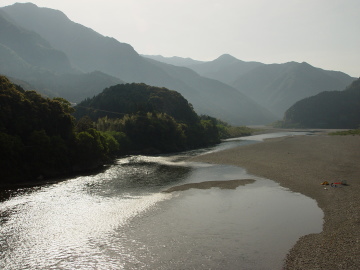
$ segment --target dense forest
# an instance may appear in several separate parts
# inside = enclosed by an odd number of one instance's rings
[[[138,153],[156,154],[186,150],[211,145],[220,142],[220,138],[238,135],[248,135],[252,130],[232,127],[225,123],[208,116],[198,116],[193,110],[190,104],[177,92],[161,88],[151,87],[144,84],[133,84],[119,85],[106,89],[100,94],[91,99],[86,100],[74,108],[68,101],[62,98],[47,98],[43,97],[35,91],[26,91],[10,82],[6,77],[0,75],[0,150],[1,154],[0,171],[0,185],[7,185],[18,182],[53,177],[97,168],[119,155]],[[73,115],[77,116],[78,120]]]
[[[331,128],[350,129],[359,128],[360,124],[360,79],[355,81],[343,91],[326,91],[300,101],[296,103],[286,111],[282,125],[286,127],[326,128]]]
[[[0,76],[0,150],[1,154],[0,171],[0,184],[10,184],[14,182],[32,180],[39,178],[56,176],[62,174],[95,168],[109,160],[117,144],[113,137],[92,129],[86,131],[76,132],[75,119],[71,114],[73,110],[69,102],[61,98],[48,99],[43,97],[34,91],[25,91],[20,87],[13,84],[5,77]]]
[[[201,147],[220,142],[220,135],[217,126],[217,121],[213,118],[206,116],[199,117],[195,112],[191,105],[182,95],[175,91],[164,88],[155,87],[140,83],[133,83],[131,84],[121,84],[106,88],[103,92],[96,96],[87,99],[76,106],[74,116],[82,123],[88,117],[94,122],[94,126],[99,130],[105,132],[118,132],[126,134],[128,141],[128,150],[152,153],[171,152]]]

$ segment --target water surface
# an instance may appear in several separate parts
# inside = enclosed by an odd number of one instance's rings
[[[231,140],[223,143],[216,147],[180,154],[155,157],[137,156],[123,158],[102,173],[68,179],[58,183],[9,191],[10,197],[0,202],[0,269],[280,269],[287,252],[300,236],[321,231],[323,213],[317,206],[315,201],[300,194],[291,192],[272,181],[247,174],[245,170],[239,167],[186,162],[186,157],[206,152],[219,150],[254,142],[268,136],[281,136],[273,134],[267,134],[260,137],[250,137],[245,140]],[[256,179],[255,183],[229,190],[216,189],[202,190],[193,189],[169,194],[160,192],[171,186],[188,183],[217,180],[248,179]]]

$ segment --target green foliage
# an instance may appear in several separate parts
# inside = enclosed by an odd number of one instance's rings
[[[164,113],[136,113],[138,114],[126,115],[121,119],[111,119],[106,117],[98,119],[96,126],[99,130],[109,132],[113,135],[120,145],[124,145],[123,150],[125,149],[138,152],[148,152],[153,153],[168,152],[172,152],[186,149],[185,139],[181,124],[177,123],[174,118]]]
[[[129,144],[124,143],[130,147],[124,147],[130,151],[151,153],[170,152],[196,148],[220,142],[220,138],[215,119],[207,116],[201,119],[194,111],[193,107],[177,92],[163,88],[149,86],[145,84],[134,84],[117,85],[106,89],[100,94],[91,99],[87,99],[76,106],[76,111],[74,115],[78,118],[88,115],[94,120],[96,129],[103,131],[110,131],[123,132],[127,137]]]
[[[206,146],[220,142],[219,126],[222,126],[222,132],[230,136],[235,134],[235,128],[208,116],[197,116],[190,104],[176,92],[161,88],[156,88],[141,84],[134,84],[115,87],[104,92],[100,99],[94,98],[86,101],[94,104],[102,104],[100,109],[91,116],[100,115],[114,109],[120,104],[134,113],[124,114],[119,110],[115,113],[117,117],[107,115],[94,122],[87,114],[77,121],[71,115],[73,108],[67,100],[60,98],[49,99],[43,97],[34,91],[26,91],[14,85],[6,78],[0,76],[0,150],[2,154],[0,168],[0,184],[8,183],[12,180],[21,181],[35,179],[40,176],[51,177],[66,173],[97,168],[118,154],[135,153],[146,153],[153,154],[179,151]],[[124,86],[126,91],[121,90]]]
[[[83,101],[76,106],[76,111],[73,115],[78,119],[86,115],[95,121],[100,118],[106,117],[111,118],[121,118],[127,114],[131,114],[152,112],[159,113],[165,113],[171,116],[179,122],[186,123],[194,123],[199,122],[198,116],[186,99],[181,96],[178,92],[162,88],[150,86],[142,83],[134,83],[130,84],[119,84],[106,89],[98,95]]]
[[[24,150],[24,146],[19,136],[15,136],[7,134],[3,132],[0,132],[0,154],[1,152],[0,159],[0,179],[8,179],[15,176],[18,178],[18,169],[21,164],[22,157]]]
[[[212,118],[213,123],[215,124],[218,131],[218,137],[221,139],[233,138],[237,137],[248,136],[257,130],[244,126],[232,126],[229,124],[223,121],[218,119]],[[206,116],[201,116],[202,119],[206,118],[207,119],[210,117]]]
[[[77,132],[80,132],[85,131],[89,129],[94,128],[94,123],[89,116],[84,116],[76,122],[76,124],[75,128]]]
[[[332,132],[328,134],[331,135],[339,135],[343,136],[352,135],[352,136],[356,135],[360,135],[360,129],[354,129],[350,130],[342,131]]]
[[[341,129],[356,128],[360,125],[360,79],[355,81],[347,88],[343,91],[331,91],[323,92],[315,96],[304,99],[296,103],[286,111],[284,118],[284,127],[290,127],[296,125],[309,128],[337,128]]]
[[[101,165],[120,149],[118,141],[110,134],[104,134],[91,128],[93,124],[90,119],[91,125],[84,120],[79,133],[74,132],[75,118],[70,114],[73,110],[69,102],[60,98],[50,99],[42,97],[36,91],[25,91],[19,87],[12,84],[6,77],[0,76],[0,150],[1,154],[0,173],[0,184],[10,183],[12,181],[22,181],[34,179],[40,176],[49,177],[91,168]]]

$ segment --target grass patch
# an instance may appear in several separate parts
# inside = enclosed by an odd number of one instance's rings
[[[328,134],[331,135],[339,135],[344,136],[351,135],[355,136],[356,135],[360,135],[360,129],[354,129],[350,130],[342,131],[332,132]]]

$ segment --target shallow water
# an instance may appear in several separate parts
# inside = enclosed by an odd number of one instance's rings
[[[104,172],[96,175],[73,178],[54,184],[10,191],[11,197],[0,203],[0,269],[280,269],[287,252],[300,236],[321,231],[323,213],[317,206],[315,201],[300,194],[288,191],[270,180],[248,175],[245,170],[239,167],[186,162],[185,158],[192,155],[232,147],[236,144],[253,143],[255,139],[250,137],[245,141],[232,140],[216,147],[172,156],[151,157],[139,156],[123,158]],[[187,183],[217,180],[248,179],[256,179],[255,183],[239,187],[234,190],[223,190],[219,189],[199,190],[194,189],[170,194],[160,192],[171,186]]]

